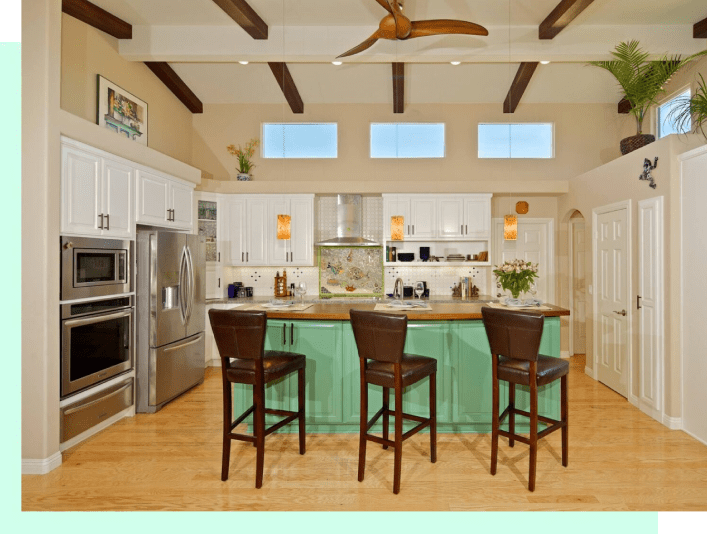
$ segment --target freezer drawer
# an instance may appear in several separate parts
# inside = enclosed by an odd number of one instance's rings
[[[61,408],[61,419],[60,440],[61,444],[114,415],[129,407],[133,404],[133,377],[91,396],[85,398],[80,401]]]
[[[149,405],[154,407],[163,404],[204,380],[205,356],[205,337],[203,332],[194,336],[157,348],[150,348],[149,379]]]

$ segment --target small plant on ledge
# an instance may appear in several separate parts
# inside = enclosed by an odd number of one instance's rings
[[[241,148],[241,146],[228,145],[227,149],[230,154],[238,158],[238,174],[237,179],[240,181],[250,181],[250,171],[256,166],[251,162],[256,148],[259,144],[259,140],[257,138],[253,138],[246,143],[245,148]]]
[[[538,277],[538,264],[534,264],[517,259],[511,261],[507,261],[496,267],[493,271],[500,283],[502,288],[511,292],[513,298],[517,299],[521,293],[525,293],[530,292],[534,279]]]

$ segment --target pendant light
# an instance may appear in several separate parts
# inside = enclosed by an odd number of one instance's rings
[[[291,216],[284,214],[277,214],[277,240],[289,240],[291,237]]]
[[[404,215],[392,215],[391,218],[391,226],[390,230],[391,234],[391,240],[396,241],[404,241]]]
[[[287,214],[277,214],[277,240],[289,240],[291,237],[291,216]],[[284,102],[283,105],[282,135],[283,151],[283,183],[285,180],[285,129],[284,125],[285,113]],[[283,61],[282,59],[283,70],[286,63],[285,51],[285,4],[283,0],[283,17],[282,21],[283,35]]]
[[[509,241],[513,241],[517,240],[518,229],[517,224],[517,217],[512,213],[511,198],[512,174],[512,128],[510,118],[508,125],[509,137],[509,152],[508,156],[509,166],[508,174],[509,178],[509,210],[510,214],[504,216],[504,240]],[[508,58],[509,80],[511,80],[511,8],[509,0],[508,9]],[[512,99],[512,91],[508,96]]]

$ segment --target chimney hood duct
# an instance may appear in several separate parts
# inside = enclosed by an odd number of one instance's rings
[[[345,247],[368,246],[381,246],[377,242],[365,239],[361,237],[362,231],[361,223],[362,215],[362,199],[361,195],[338,194],[337,197],[337,236],[317,243],[316,246],[340,246]]]

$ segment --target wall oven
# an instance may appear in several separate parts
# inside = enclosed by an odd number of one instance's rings
[[[62,343],[61,354],[61,399],[116,376],[133,368],[134,354],[133,338],[134,318],[134,297],[130,295],[78,303],[61,304],[62,323],[61,332]]]
[[[65,236],[61,238],[61,291],[60,300],[65,301],[86,298],[129,293],[133,291],[131,272],[131,262],[133,247],[133,241]]]

